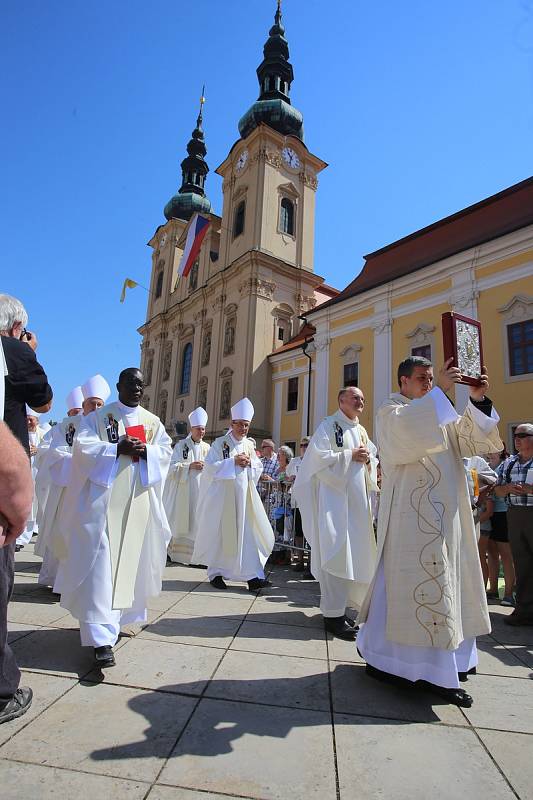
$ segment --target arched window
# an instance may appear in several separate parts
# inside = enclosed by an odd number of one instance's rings
[[[199,260],[197,259],[194,263],[191,269],[189,276],[189,291],[191,292],[196,290],[198,282]]]
[[[156,299],[160,297],[161,297],[163,288],[163,281],[164,275],[163,271],[160,271],[157,276],[156,282],[155,295]]]
[[[236,238],[244,232],[245,220],[245,202],[243,199],[238,205],[235,212],[233,236]]]
[[[188,394],[190,389],[192,365],[192,354],[193,348],[190,342],[185,345],[183,352],[180,386],[180,394]]]
[[[281,199],[280,210],[280,231],[289,235],[294,235],[294,203],[289,199],[285,197]]]

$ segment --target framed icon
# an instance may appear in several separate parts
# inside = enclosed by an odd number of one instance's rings
[[[481,385],[480,377],[482,372],[483,360],[481,325],[479,321],[451,312],[447,312],[442,315],[442,324],[444,355],[444,361],[453,358],[453,365],[460,369],[462,377],[460,383],[472,386],[477,386]]]

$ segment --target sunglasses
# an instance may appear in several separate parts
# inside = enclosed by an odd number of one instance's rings
[[[533,434],[522,432],[518,433],[516,433],[514,434],[514,438],[521,438],[519,439],[526,438],[532,436],[533,436]]]

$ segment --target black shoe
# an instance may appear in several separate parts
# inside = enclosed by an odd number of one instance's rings
[[[344,619],[347,625],[351,628],[356,630],[357,632],[359,629],[359,627],[354,620],[346,615],[345,614]]]
[[[23,548],[24,550],[24,545],[16,544],[15,547],[15,552],[20,552]]]
[[[96,667],[101,669],[115,666],[116,664],[113,648],[109,645],[94,648],[94,662]]]
[[[451,704],[461,707],[470,708],[473,703],[473,698],[462,689],[445,688],[425,681],[417,681],[417,686],[428,690],[444,699]]]
[[[258,577],[248,581],[248,590],[251,592],[255,592],[261,589],[272,585],[272,582],[267,579],[262,579]]]
[[[214,578],[210,580],[210,584],[215,588],[221,590],[226,590],[227,586],[222,576],[219,575]]]
[[[475,666],[465,672],[458,672],[458,677],[460,682],[465,682],[468,680],[468,676],[477,674],[477,670]]]
[[[12,698],[0,712],[0,724],[8,722],[25,714],[32,704],[33,693],[31,688],[27,687],[19,687]]]
[[[334,618],[324,618],[325,629],[334,636],[345,641],[355,641],[357,633],[357,631],[346,622],[344,615],[343,616]]]

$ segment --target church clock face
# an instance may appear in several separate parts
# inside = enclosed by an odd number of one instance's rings
[[[298,156],[294,150],[289,147],[284,147],[282,151],[282,157],[287,166],[293,169],[297,169],[300,165],[300,161]]]
[[[244,168],[248,160],[248,151],[244,150],[240,155],[237,161],[236,166],[236,170],[237,172],[241,172]]]

